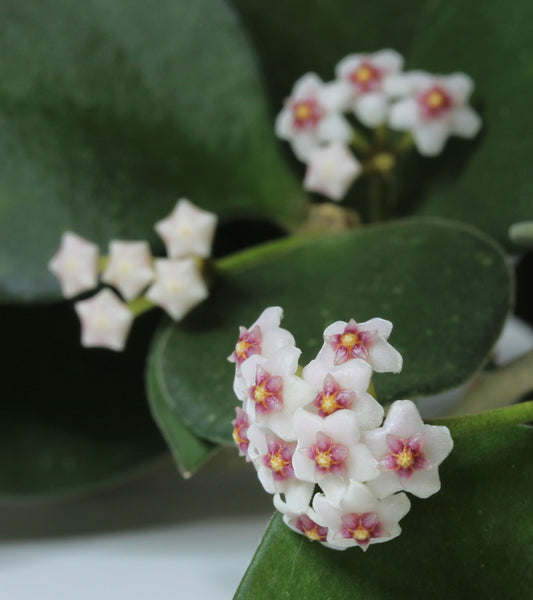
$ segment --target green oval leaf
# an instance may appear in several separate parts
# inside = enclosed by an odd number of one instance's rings
[[[5,0],[0,6],[0,220],[0,299],[7,301],[59,297],[59,287],[45,265],[59,245],[61,233],[68,228],[100,244],[104,251],[110,238],[157,240],[152,225],[168,214],[180,196],[190,197],[193,202],[226,218],[245,214],[266,217],[285,224],[292,222],[302,208],[302,193],[278,154],[271,118],[267,113],[255,61],[236,16],[219,0],[140,0],[136,2],[96,0],[80,3],[75,0]]]
[[[526,427],[516,427],[458,439],[453,452],[440,468],[442,490],[427,500],[413,499],[411,510],[401,523],[403,533],[393,541],[371,547],[365,554],[357,549],[340,552],[327,549],[291,531],[277,514],[273,520],[235,596],[235,600],[274,600],[294,597],[294,589],[300,598],[334,598],[338,600],[411,600],[415,598],[449,599],[494,598],[527,598],[533,585],[533,560],[531,549],[533,538],[530,499],[533,489],[533,463],[523,458],[529,455],[533,441],[533,429]]]
[[[79,342],[79,324],[72,308],[62,304],[52,307],[4,307],[0,334],[7,351],[3,356],[3,393],[0,411],[0,497],[11,500],[79,493],[133,474],[167,451],[166,447],[148,412],[142,376],[147,345],[153,326],[153,318],[146,317],[135,324],[126,351],[119,354],[107,350],[83,349]]]
[[[355,319],[362,322],[376,315],[391,320],[394,328],[390,341],[404,356],[404,368],[400,375],[376,375],[374,379],[379,400],[385,403],[393,399],[433,393],[458,384],[480,367],[498,336],[509,309],[511,280],[504,256],[489,239],[470,228],[448,222],[415,220],[367,228],[332,237],[315,238],[298,241],[294,239],[253,250],[226,260],[227,270],[210,298],[180,324],[163,327],[150,352],[159,354],[159,368],[169,394],[168,403],[183,422],[200,436],[219,442],[228,442],[236,400],[232,394],[233,366],[225,362],[235,343],[239,325],[251,325],[266,306],[279,305],[286,311],[283,326],[292,332],[303,353],[301,365],[312,359],[321,346],[323,329],[333,321]]]

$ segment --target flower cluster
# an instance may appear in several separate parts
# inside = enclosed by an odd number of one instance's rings
[[[392,49],[386,49],[370,54],[353,54],[342,59],[335,68],[336,80],[325,84],[315,73],[307,73],[298,80],[276,120],[275,128],[278,136],[290,142],[295,155],[308,165],[304,181],[305,189],[321,193],[334,200],[341,200],[355,178],[363,172],[363,166],[349,149],[350,143],[372,156],[369,162],[372,169],[390,170],[400,149],[406,145],[405,140],[392,148],[379,143],[373,152],[370,144],[349,122],[347,115],[352,115],[364,126],[370,128],[388,127],[393,130],[409,132],[418,151],[425,156],[435,156],[441,152],[448,138],[453,135],[468,138],[475,137],[481,126],[480,116],[467,104],[473,89],[473,81],[466,74],[436,75],[420,71],[402,72],[403,57]]]
[[[405,491],[425,499],[440,489],[438,466],[451,451],[453,443],[447,427],[424,425],[414,404],[408,400],[393,402],[383,423],[384,410],[368,391],[372,372],[400,372],[403,358],[387,341],[392,329],[391,322],[378,318],[362,323],[337,321],[325,329],[323,346],[314,360],[304,367],[301,376],[297,375],[300,352],[292,335],[280,327],[282,308],[269,306],[249,329],[241,327],[238,342],[229,360],[236,363],[234,390],[242,405],[236,409],[233,436],[241,454],[254,464],[263,487],[274,496],[274,504],[290,528],[331,548],[342,550],[357,545],[365,551],[370,544],[391,540],[401,532],[399,521],[409,511],[410,503]]]
[[[59,280],[63,295],[68,299],[98,287],[100,274],[101,282],[113,287],[122,296],[123,300],[113,291],[106,287],[88,299],[76,302],[75,308],[82,325],[81,344],[87,347],[96,346],[109,348],[118,351],[123,350],[135,316],[133,302],[148,306],[157,305],[164,309],[174,320],[179,320],[195,306],[208,296],[208,289],[201,272],[202,259],[209,258],[217,220],[215,214],[199,209],[186,199],[181,199],[168,217],[155,224],[155,229],[165,243],[168,258],[153,259],[147,241],[110,241],[108,258],[100,259],[98,246],[71,232],[65,232],[58,250],[49,263],[49,268]]]

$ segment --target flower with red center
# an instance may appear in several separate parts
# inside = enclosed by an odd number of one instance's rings
[[[311,98],[290,102],[289,105],[292,112],[293,124],[294,128],[298,130],[314,129],[324,115],[325,111],[315,98]]]
[[[248,429],[250,425],[248,417],[245,411],[239,407],[236,408],[236,417],[234,421],[232,421],[233,428],[232,437],[239,449],[239,454],[246,457],[246,461],[251,459],[248,455],[249,441],[247,434]]]
[[[436,76],[420,71],[415,71],[401,75],[388,81],[389,94],[401,97],[390,109],[389,124],[392,129],[409,131],[413,136],[415,145],[421,154],[428,156],[435,156],[441,152],[449,137],[453,135],[465,138],[472,138],[477,134],[481,126],[480,116],[467,104],[473,88],[473,81],[464,73],[455,73],[448,76]]]
[[[359,547],[366,549],[370,543],[371,539],[387,536],[387,533],[382,526],[376,513],[371,512],[362,514],[350,513],[342,516],[342,526],[340,533],[343,538],[350,539],[354,539]]]
[[[316,494],[312,504],[317,516],[317,522],[328,527],[327,542],[329,546],[339,550],[357,546],[366,551],[371,544],[380,543],[397,537],[401,532],[399,521],[409,511],[410,503],[405,493],[396,494],[381,500],[377,499],[372,493],[367,486],[359,482],[351,481],[340,498],[333,499],[326,494]]]
[[[369,127],[375,127],[386,122],[389,108],[389,100],[386,91],[386,84],[388,79],[397,75],[401,71],[403,64],[403,59],[395,50],[386,49],[372,54],[353,54],[347,56],[339,62],[336,68],[337,82],[339,89],[345,99],[344,108],[353,110],[358,119],[365,125]]]
[[[354,391],[343,389],[333,377],[331,374],[327,374],[323,387],[312,403],[318,408],[318,414],[324,418],[337,411],[337,410],[349,408],[354,402],[356,398]]]
[[[296,446],[296,442],[286,442],[278,438],[268,441],[268,453],[262,456],[264,466],[271,470],[275,481],[284,481],[290,478],[294,477],[294,471],[292,463],[292,459]]]
[[[369,331],[360,331],[354,319],[350,319],[343,331],[340,333],[329,336],[325,336],[325,340],[334,348],[335,352],[334,364],[338,365],[354,358],[361,358],[366,361],[369,356],[368,349],[372,342],[373,338],[377,332]]]
[[[356,323],[353,318],[348,322],[338,321],[327,327],[324,332],[324,344],[317,356],[316,360],[323,363],[327,369],[344,363],[353,359],[361,359],[367,361],[376,372],[400,372],[402,367],[402,356],[387,341],[392,329],[392,322],[379,318],[374,318],[362,323]]]
[[[423,436],[420,432],[406,439],[390,434],[385,437],[390,451],[380,462],[380,468],[385,471],[396,471],[402,483],[408,481],[416,470],[427,470],[434,467],[422,452]]]
[[[324,84],[318,76],[312,73],[307,73],[298,80],[295,84],[290,97],[286,100],[285,105],[276,118],[275,128],[277,136],[290,142],[297,157],[305,163],[308,159],[311,151],[320,145],[334,142],[349,143],[352,136],[352,130],[347,120],[342,116],[343,102],[336,85]]]
[[[347,448],[340,444],[335,443],[333,440],[322,432],[318,432],[315,444],[308,449],[308,457],[314,461],[316,470],[322,474],[327,474],[331,473],[343,478],[345,471],[345,463],[348,453]]]
[[[364,442],[374,457],[378,460],[381,473],[375,480],[367,482],[369,487],[377,497],[383,498],[400,490],[406,491],[424,499],[440,490],[438,466],[452,450],[453,442],[449,430],[442,426],[425,425],[422,420],[414,403],[408,400],[402,400],[392,404],[382,427],[364,433]]]
[[[260,354],[261,350],[262,334],[261,329],[257,324],[249,331],[243,326],[239,326],[239,337],[233,353],[228,357],[228,361],[237,363],[240,366],[246,359],[255,354]]]
[[[302,515],[293,519],[291,525],[312,541],[326,542],[327,538],[328,528],[321,526],[306,515]]]
[[[256,414],[262,415],[281,410],[283,403],[283,381],[282,377],[272,375],[266,371],[258,364],[256,372],[255,385],[249,389],[249,397],[255,404],[255,408]]]

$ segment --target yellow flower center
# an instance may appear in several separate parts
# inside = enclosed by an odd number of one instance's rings
[[[281,455],[281,449],[274,454],[269,457],[270,466],[271,470],[275,472],[282,472],[288,465],[290,461],[284,460]]]
[[[370,538],[371,536],[371,532],[367,529],[360,523],[359,524],[357,528],[358,529],[353,530],[352,533],[353,538],[359,541],[364,541]]]
[[[303,121],[307,119],[311,116],[311,107],[306,103],[300,103],[295,107],[294,111],[296,119],[299,120]]]
[[[260,404],[264,404],[266,399],[270,396],[270,394],[266,389],[266,388],[264,383],[260,385],[255,387],[254,392],[254,399],[256,403]]]
[[[308,538],[309,539],[313,541],[322,541],[325,537],[319,533],[316,525],[315,524],[312,528],[308,530],[304,529],[304,533]]]
[[[373,72],[370,68],[366,66],[363,66],[356,70],[355,77],[359,82],[364,83],[368,82],[373,76]]]
[[[332,459],[330,455],[330,451],[328,450],[324,452],[320,451],[316,451],[315,461],[321,468],[328,469],[330,468],[334,461]]]
[[[331,414],[337,410],[342,407],[336,402],[337,393],[330,394],[322,393],[322,399],[320,404],[320,408],[324,413]]]
[[[403,469],[411,467],[414,463],[414,457],[412,453],[408,448],[404,448],[401,452],[395,455],[397,461],[398,467]]]
[[[250,344],[244,340],[240,340],[236,345],[235,350],[236,355],[240,358],[245,359],[246,357],[246,353],[247,349],[252,345]]]
[[[347,349],[350,350],[354,348],[360,342],[358,334],[353,332],[349,332],[351,333],[346,333],[341,336],[340,340],[340,344]]]
[[[437,90],[430,92],[426,98],[426,102],[429,107],[435,109],[442,107],[445,103],[445,98],[442,92]]]

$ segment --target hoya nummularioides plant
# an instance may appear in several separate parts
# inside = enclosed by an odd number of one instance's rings
[[[186,199],[180,199],[169,216],[155,224],[155,229],[164,241],[169,259],[153,259],[147,241],[130,241],[112,240],[109,244],[109,253],[107,257],[99,257],[99,251],[96,245],[70,232],[64,233],[60,247],[49,263],[49,268],[59,279],[64,297],[71,298],[95,289],[101,283],[110,287],[102,290],[90,298],[76,302],[75,309],[81,321],[81,344],[86,347],[103,347],[118,351],[124,350],[134,317],[158,305],[175,321],[179,321],[193,308],[208,297],[209,292],[203,271],[204,264],[210,255],[217,222],[216,215],[198,208]]]
[[[319,193],[335,201],[343,200],[355,178],[367,175],[389,179],[399,157],[414,146],[422,156],[434,157],[442,152],[449,137],[454,136],[470,139],[477,135],[481,127],[481,118],[468,104],[474,85],[470,76],[459,72],[448,75],[439,75],[419,71],[403,72],[403,57],[391,48],[371,53],[351,54],[340,60],[335,69],[336,79],[325,83],[313,73],[304,74],[295,84],[291,94],[277,118],[275,127],[277,135],[290,143],[295,154],[307,167],[303,185],[306,190]]]
[[[370,545],[392,539],[401,533],[399,522],[411,507],[406,491],[424,499],[440,490],[438,467],[452,450],[453,442],[447,427],[424,424],[414,403],[408,400],[395,401],[390,408],[383,423],[384,409],[369,392],[372,372],[400,372],[403,358],[388,341],[393,326],[389,321],[377,317],[359,324],[354,320],[335,322],[324,330],[324,343],[317,355],[299,374],[298,360],[301,353],[292,335],[281,327],[282,308],[269,306],[249,329],[242,327],[235,349],[228,359],[236,364],[234,390],[242,405],[236,408],[233,436],[241,454],[254,465],[264,489],[274,495],[274,504],[290,528],[330,548],[341,550],[356,546],[366,551]]]

